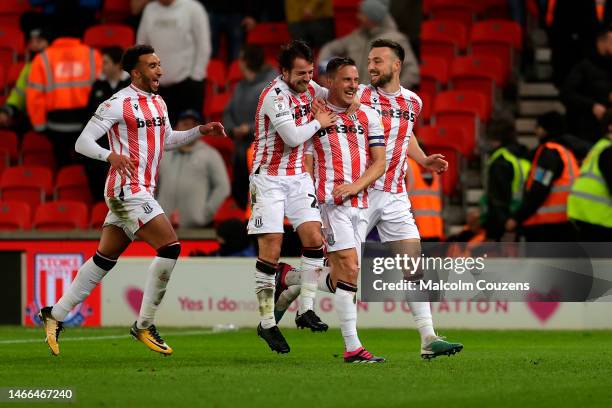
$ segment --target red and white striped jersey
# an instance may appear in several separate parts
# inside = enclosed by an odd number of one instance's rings
[[[129,156],[136,164],[138,175],[134,178],[127,176],[120,176],[116,170],[111,167],[108,174],[105,187],[105,195],[109,197],[127,197],[140,191],[145,190],[153,194],[156,186],[159,163],[162,157],[165,140],[172,132],[165,103],[160,96],[142,91],[131,85],[115,93],[111,98],[101,104],[91,120],[95,121],[107,131],[110,150],[118,154]]]
[[[327,106],[338,113],[338,118],[335,125],[318,131],[307,143],[307,154],[313,154],[314,164],[313,168],[317,200],[321,203],[367,208],[367,190],[362,192],[343,201],[342,198],[333,199],[332,192],[335,186],[354,182],[363,175],[369,163],[370,154],[370,147],[384,146],[384,136],[379,115],[372,109],[362,104],[357,112],[350,116],[343,112],[346,110],[336,107],[327,102]]]
[[[422,102],[419,96],[413,92],[402,87],[395,94],[389,94],[370,85],[360,85],[358,93],[361,103],[371,107],[380,114],[384,130],[386,149],[386,160],[387,166],[385,174],[374,183],[373,188],[392,193],[399,193],[405,191],[404,177],[405,173],[408,144],[414,126],[422,107]]]
[[[255,135],[253,145],[253,161],[252,172],[257,172],[271,176],[300,174],[304,172],[303,160],[304,150],[304,144],[292,148],[286,145],[276,130],[281,125],[292,120],[299,126],[310,122],[315,119],[311,111],[311,104],[315,97],[326,97],[326,91],[313,81],[311,81],[306,92],[299,94],[293,91],[283,79],[279,76],[266,86],[260,95],[255,118]]]

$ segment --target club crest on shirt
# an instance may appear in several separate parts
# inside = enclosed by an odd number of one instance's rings
[[[287,109],[287,105],[286,104],[283,96],[277,96],[274,101],[274,109],[278,112],[283,111]]]

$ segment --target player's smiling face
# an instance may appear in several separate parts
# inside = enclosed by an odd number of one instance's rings
[[[353,101],[359,85],[359,77],[357,67],[350,65],[345,65],[339,69],[330,81],[330,91],[333,96],[330,99],[341,107],[348,107]]]
[[[314,71],[313,63],[299,57],[294,59],[292,70],[283,69],[282,74],[284,80],[289,85],[291,89],[299,93],[305,92],[308,88],[308,83],[312,80]]]
[[[368,57],[368,71],[370,75],[370,81],[373,86],[382,87],[391,81],[396,71],[399,72],[400,61],[390,48],[384,47],[378,47],[371,50]]]
[[[136,67],[138,84],[136,85],[145,92],[157,92],[159,88],[159,80],[163,73],[159,57],[156,54],[152,53],[139,56],[139,61]]]

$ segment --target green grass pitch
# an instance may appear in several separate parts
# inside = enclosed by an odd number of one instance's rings
[[[451,339],[463,342],[466,348],[456,356],[424,361],[419,357],[418,336],[415,330],[360,330],[361,340],[370,351],[388,358],[385,364],[359,365],[344,364],[341,359],[342,343],[338,329],[322,334],[293,330],[283,330],[293,350],[287,355],[272,353],[256,335],[254,329],[214,334],[204,329],[184,329],[160,328],[160,332],[175,351],[173,356],[165,358],[150,351],[127,335],[129,328],[67,329],[60,337],[61,355],[53,358],[42,340],[43,330],[0,326],[0,387],[70,387],[75,390],[76,402],[67,405],[101,407],[271,407],[442,407],[611,407],[612,401],[612,331],[573,332],[497,331],[448,330],[443,333]],[[36,407],[65,405],[35,403]]]

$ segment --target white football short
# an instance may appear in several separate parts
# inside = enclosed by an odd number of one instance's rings
[[[126,234],[131,240],[135,239],[136,233],[141,227],[157,216],[164,213],[163,209],[151,194],[144,189],[133,195],[122,199],[117,197],[104,197],[109,210],[103,225],[114,225],[123,229]]]
[[[361,243],[359,235],[359,231],[366,228],[366,221],[364,217],[366,209],[361,208],[335,205],[333,204],[321,204],[321,216],[323,223],[323,235],[326,242],[327,252],[333,252],[351,248],[356,248],[357,252],[361,253]]]
[[[376,226],[382,243],[410,239],[421,239],[411,211],[411,205],[406,192],[400,193],[392,193],[370,188],[368,192],[368,208],[364,210],[366,222],[359,232],[360,239],[363,243],[370,231]]]
[[[284,216],[296,230],[302,223],[313,221],[321,223],[321,218],[312,179],[308,173],[286,176],[271,176],[259,174],[250,175],[250,187],[252,211],[247,228],[248,234],[283,233]]]

